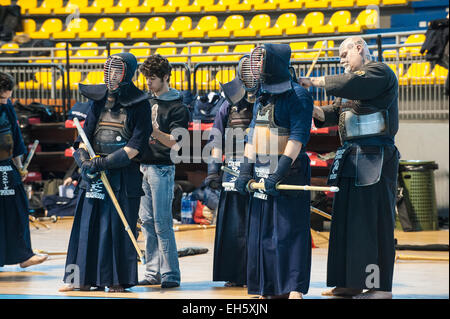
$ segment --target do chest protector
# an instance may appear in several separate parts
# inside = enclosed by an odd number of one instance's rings
[[[126,145],[131,137],[131,131],[127,126],[127,112],[125,108],[121,108],[117,111],[103,110],[99,118],[94,134],[94,139],[93,148],[97,155],[106,155],[110,154]]]
[[[0,161],[11,159],[13,154],[14,142],[11,127],[11,123],[10,123],[8,118],[6,112],[2,112],[1,114],[0,112]]]

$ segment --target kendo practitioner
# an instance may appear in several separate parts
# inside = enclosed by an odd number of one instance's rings
[[[213,266],[213,281],[225,281],[225,287],[246,286],[247,261],[247,229],[249,193],[241,194],[233,187],[221,187],[222,182],[234,183],[236,176],[226,172],[221,173],[222,155],[225,150],[225,160],[223,165],[239,175],[240,160],[243,156],[245,135],[253,116],[254,95],[245,91],[243,84],[238,76],[233,80],[220,86],[226,99],[222,104],[217,114],[211,131],[210,142],[213,146],[212,151],[212,160],[208,165],[208,173],[205,184],[211,188],[221,190],[217,212]]]
[[[248,294],[258,294],[263,298],[283,298],[300,299],[308,292],[310,280],[311,256],[310,213],[310,191],[279,191],[276,187],[279,183],[294,185],[310,185],[310,161],[305,151],[306,145],[309,139],[312,120],[313,101],[310,93],[293,80],[289,69],[291,52],[289,45],[281,44],[265,44],[252,50],[250,55],[241,59],[238,70],[246,88],[256,92],[257,100],[253,109],[253,117],[243,160],[240,167],[240,174],[234,185],[239,192],[244,193],[252,190],[250,185],[253,180],[264,184],[264,189],[252,192],[249,210],[247,272]]]
[[[394,227],[399,153],[394,143],[394,137],[398,130],[398,84],[396,76],[385,63],[371,61],[368,46],[361,37],[353,37],[345,40],[340,46],[340,61],[345,69],[345,74],[313,78],[304,78],[299,81],[305,87],[314,86],[324,88],[328,94],[337,97],[332,105],[314,108],[314,119],[316,127],[322,127],[339,125],[339,132],[342,145],[337,152],[328,179],[328,185],[337,185],[340,190],[335,196],[333,206],[333,216],[330,233],[327,272],[327,286],[336,288],[323,293],[324,295],[379,299],[392,298],[392,285],[395,256]]]
[[[40,255],[34,254],[31,248],[31,241],[29,229],[29,213],[27,196],[22,182],[26,179],[28,172],[22,166],[22,155],[26,153],[26,148],[18,125],[17,117],[10,99],[15,85],[14,79],[10,75],[0,72],[0,172],[1,176],[0,195],[0,267],[7,265],[19,264],[21,268],[24,268],[44,262],[48,257],[47,255]]]
[[[84,130],[97,156],[91,159],[80,138],[74,143],[74,158],[81,170],[80,193],[69,243],[64,280],[67,284],[59,291],[100,289],[109,288],[109,292],[120,292],[138,283],[137,254],[130,238],[99,176],[104,170],[131,230],[135,236],[140,202],[140,197],[144,194],[142,188],[142,177],[137,159],[147,143],[151,132],[151,113],[147,94],[136,88],[132,81],[138,64],[135,56],[129,53],[119,53],[109,56],[104,66],[104,76],[105,84],[93,85],[79,85],[80,93],[93,102],[84,124]]]

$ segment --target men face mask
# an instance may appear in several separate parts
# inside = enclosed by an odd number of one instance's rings
[[[107,60],[104,65],[104,81],[109,91],[112,92],[116,91],[119,87],[119,85],[123,80],[125,76],[126,72],[126,65],[122,58],[118,56],[110,56]]]

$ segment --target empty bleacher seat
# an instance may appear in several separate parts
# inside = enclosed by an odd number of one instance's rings
[[[173,21],[169,29],[164,31],[157,32],[156,35],[157,38],[178,38],[184,30],[185,31],[190,30],[192,27],[192,19],[188,16],[177,16]]]
[[[254,3],[254,9],[255,11],[268,10],[276,10],[278,6],[279,2],[279,0],[266,0],[266,1]]]
[[[50,18],[50,19],[45,20],[42,25],[38,31],[32,32],[28,35],[32,38],[35,39],[47,39],[53,36],[54,33],[62,31],[63,27],[62,21],[59,19]]]
[[[350,24],[351,20],[351,15],[350,11],[346,10],[342,10],[340,11],[336,11],[331,17],[327,24],[326,24],[322,26],[316,26],[312,27],[312,33],[332,33],[336,32],[339,26],[342,25],[346,25]]]
[[[251,11],[255,3],[262,3],[265,1],[263,0],[241,0],[241,2],[232,6],[231,6],[227,9],[232,12],[235,11]]]
[[[360,32],[366,29],[371,29],[376,28],[379,20],[378,11],[374,9],[367,9],[360,12],[355,20],[353,24],[347,25],[342,25],[338,27],[338,32],[342,33],[355,32]]]
[[[70,83],[70,89],[73,90],[78,89],[78,85],[81,81],[82,77],[82,75],[80,71],[70,71],[69,77]],[[56,82],[56,89],[62,89],[63,85],[63,83],[62,82],[64,78],[64,83],[66,87],[67,85],[67,71],[66,73],[65,71],[64,76],[60,76]]]
[[[80,32],[84,32],[88,30],[88,21],[84,18],[76,18],[72,20],[71,20],[67,27],[64,31],[56,32],[53,33],[53,38],[58,39],[64,38],[67,39],[72,39],[77,37]]]
[[[0,6],[10,6],[11,4],[11,0],[0,0]]]
[[[201,43],[197,41],[192,41],[194,42],[188,42],[188,46],[184,46],[179,56],[171,58],[171,62],[183,63],[187,63],[189,58],[188,58],[187,54],[201,54],[203,49],[201,46],[193,46],[191,45],[196,45]],[[196,59],[193,57],[191,57],[191,59]]]
[[[119,53],[124,52],[124,44],[121,42],[113,42],[109,44],[110,48],[109,53],[108,55],[108,51],[106,48],[104,49],[102,54],[100,55],[105,59],[95,60],[95,63],[105,63],[108,56],[111,55]]]
[[[183,13],[192,12],[200,12],[205,11],[205,8],[214,4],[214,0],[194,0],[192,4],[190,5],[185,6],[181,6],[179,9],[179,12]]]
[[[119,0],[119,2],[114,6],[107,7],[104,9],[104,13],[111,14],[118,14],[127,13],[131,7],[135,7],[139,6],[139,0]]]
[[[99,14],[104,13],[105,9],[113,7],[114,3],[114,0],[94,0],[92,4],[88,7],[80,8],[80,13],[83,14]]]
[[[90,71],[81,83],[87,85],[100,84],[104,83],[104,71]]]
[[[234,61],[239,61],[242,56],[246,54],[250,54],[251,50],[256,46],[252,44],[238,44],[240,45],[236,45],[233,51],[233,53],[238,53],[235,55],[224,55],[217,57],[217,61],[227,62]]]
[[[300,9],[304,5],[307,0],[292,0],[288,1],[280,1],[279,8],[283,10],[288,9]]]
[[[142,30],[131,32],[130,37],[133,39],[140,38],[138,39],[147,38],[153,38],[156,34],[157,32],[164,31],[166,27],[166,21],[164,17],[153,17],[149,19],[148,19],[144,26]]]
[[[223,41],[213,42],[216,44],[222,44],[220,45],[210,45],[208,49],[205,53],[208,54],[214,54],[216,55],[206,56],[202,56],[194,57],[192,58],[192,62],[210,62],[217,61],[221,53],[228,53],[229,48],[228,47]]]
[[[251,20],[249,24],[246,28],[240,30],[236,30],[234,33],[235,38],[236,37],[254,37],[258,35],[259,35],[260,30],[269,28],[270,26],[270,16],[266,14],[259,14],[254,16]]]
[[[112,18],[99,18],[94,24],[92,28],[88,31],[80,32],[78,36],[82,39],[85,38],[96,38],[94,39],[106,37],[108,33],[113,31],[115,26],[114,21]]]
[[[180,7],[187,7],[189,4],[189,0],[169,0],[167,4],[163,6],[155,7],[154,12],[157,13],[175,13],[180,10]]]
[[[432,71],[435,77],[436,84],[443,84],[445,83],[448,76],[448,69],[445,68],[439,65],[435,65],[435,67],[433,71]]]
[[[404,44],[418,44],[418,46],[410,46],[400,47],[399,51],[399,55],[400,57],[411,56],[418,56],[423,55],[419,53],[424,42],[426,38],[425,34],[412,34],[405,40]]]
[[[24,33],[29,35],[36,31],[36,24],[35,20],[31,19],[23,19],[22,22],[23,32],[16,32],[16,35],[22,34]]]
[[[25,15],[29,14],[29,10],[31,9],[35,9],[38,6],[37,1],[38,0],[17,0],[17,5],[21,7],[20,8],[21,14]]]
[[[306,15],[301,24],[301,25],[296,27],[287,29],[286,32],[287,35],[306,34],[307,34],[311,31],[313,27],[322,26],[324,21],[324,14],[321,12],[311,12]]]
[[[359,6],[364,7],[362,6],[374,5],[378,5],[380,4],[380,0],[356,0],[356,5]]]
[[[138,48],[136,47],[143,46],[149,46],[149,43],[145,42],[138,42],[133,44],[133,48],[132,48],[128,51],[132,54],[137,58],[138,62],[143,62],[151,53],[151,49],[149,48]]]
[[[137,18],[133,17],[131,18],[127,18],[123,19],[119,26],[116,30],[109,32],[105,35],[109,38],[128,38],[132,32],[135,32],[140,30],[140,20]]]
[[[204,8],[205,12],[226,12],[231,7],[233,7],[239,4],[240,0],[220,0],[215,4]]]
[[[208,32],[208,37],[213,38],[219,38],[228,37],[233,36],[235,31],[243,29],[245,21],[243,16],[241,15],[231,15],[226,18],[221,28],[214,30]]]
[[[382,4],[385,5],[406,5],[408,2],[408,0],[382,0]]]
[[[299,59],[308,59],[304,56],[304,52],[293,52],[295,51],[308,49],[308,43],[306,42],[293,42],[289,44],[291,48],[292,54],[291,53],[291,58],[296,60]]]
[[[56,8],[62,8],[63,6],[63,0],[44,0],[39,7],[37,7],[31,8],[33,7],[28,8],[28,14],[40,14],[49,15],[54,12],[52,11]]]
[[[76,11],[81,12],[82,7],[83,8],[88,7],[88,0],[69,0],[65,6],[53,9],[53,13],[58,14],[68,14],[76,12]]]
[[[99,54],[98,44],[94,42],[85,42],[80,45],[80,48],[90,48],[86,50],[77,50],[77,52],[71,57],[70,62],[73,63],[86,63],[84,62],[93,63],[100,63],[102,62],[98,59],[90,59],[90,57],[95,57],[99,56],[98,52]]]
[[[170,55],[175,56],[177,55],[177,48],[175,47],[169,47],[175,45],[175,43],[171,42],[164,42],[159,45],[162,46],[163,46],[158,48],[155,50],[154,54],[159,54],[165,57],[169,60],[169,63],[171,61],[172,57],[169,57]],[[164,46],[167,46],[168,47],[165,47]]]
[[[416,63],[412,63],[406,72],[405,76],[409,84],[416,85],[435,84],[435,78],[431,73],[430,62],[418,62]],[[401,83],[404,84],[406,83]]]
[[[54,80],[53,79],[53,74],[50,69],[41,69],[41,71],[35,72],[33,78],[27,81],[23,81],[18,83],[19,88],[22,89],[37,89],[41,88],[46,89],[50,89],[53,85]]]
[[[210,90],[214,90],[219,91],[220,87],[219,83],[226,83],[232,81],[236,76],[236,71],[233,69],[221,69],[219,70],[218,70],[215,76],[209,84],[209,86]]]
[[[172,70],[169,82],[171,87],[176,89],[179,90],[189,90],[189,79],[184,70]]]
[[[129,12],[132,13],[150,13],[154,11],[156,9],[154,8],[160,7],[164,5],[164,0],[144,0],[143,3],[138,6],[134,6],[129,8]]]
[[[0,47],[3,49],[10,49],[7,51],[3,51],[0,53],[5,54],[13,54],[18,53],[19,46],[18,44],[13,42],[8,42],[10,43],[5,43]]]
[[[197,91],[211,90],[210,89],[210,83],[212,79],[211,74],[209,69],[207,70],[201,69],[197,69],[195,73],[195,83]]]
[[[218,18],[215,16],[209,15],[201,18],[198,23],[195,29],[189,30],[182,32],[182,36],[185,38],[203,38],[208,31],[215,30],[218,28]]]
[[[279,36],[283,35],[286,31],[287,29],[296,27],[297,25],[297,16],[293,13],[285,13],[281,15],[280,15],[276,21],[274,26],[270,28],[260,30],[260,35],[263,36]]]

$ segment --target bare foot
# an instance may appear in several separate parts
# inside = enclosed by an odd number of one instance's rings
[[[291,291],[289,295],[289,298],[287,299],[303,299],[303,297],[302,293],[295,291]]]
[[[125,290],[122,286],[118,285],[119,286],[113,286],[109,287],[108,292],[113,293],[117,293],[124,292]]]
[[[34,255],[24,262],[20,263],[20,267],[23,268],[25,268],[30,267],[30,266],[39,264],[47,260],[48,259],[48,255],[44,254],[36,254]]]
[[[362,291],[361,289],[349,288],[338,287],[322,292],[322,295],[325,296],[332,296],[345,297],[349,297],[357,295],[361,293]]]
[[[57,291],[61,292],[65,292],[78,290],[81,291],[89,291],[91,290],[91,286],[82,286],[78,288],[77,288],[71,284],[66,284]]]
[[[380,291],[371,289],[363,293],[361,293],[352,297],[354,299],[392,299],[392,292],[386,291]]]

